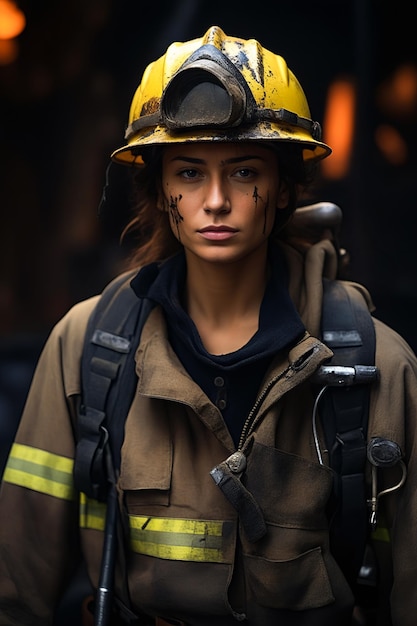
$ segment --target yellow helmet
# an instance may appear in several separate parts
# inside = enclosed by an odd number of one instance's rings
[[[254,39],[248,40],[227,36],[218,26],[212,26],[202,38],[170,45],[165,54],[146,68],[141,82],[134,95],[130,109],[129,123],[125,136],[126,144],[113,152],[112,159],[116,162],[141,166],[147,147],[175,143],[210,141],[278,141],[299,145],[304,161],[313,162],[324,158],[332,152],[328,145],[321,142],[321,128],[319,123],[312,120],[308,104],[303,89],[283,58],[264,48]]]

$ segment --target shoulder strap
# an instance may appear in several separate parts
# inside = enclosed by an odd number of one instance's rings
[[[372,317],[364,298],[357,289],[343,281],[325,279],[322,319],[322,339],[335,353],[327,366],[327,375],[322,378],[327,390],[320,401],[320,413],[331,467],[335,470],[337,508],[332,523],[331,534],[333,554],[352,583],[356,580],[362,561],[368,534],[368,516],[364,474],[366,458],[366,443],[369,407],[370,383],[376,378],[375,355],[375,331]]]
[[[74,469],[75,487],[91,498],[102,500],[106,498],[107,486],[105,450],[107,443],[111,445],[113,468],[120,468],[120,451],[124,436],[124,423],[127,416],[137,382],[134,364],[134,357],[143,325],[153,305],[149,300],[138,298],[130,286],[130,281],[136,272],[129,272],[115,279],[103,292],[88,322],[81,367],[82,391],[82,403],[79,411],[77,441]],[[123,386],[115,383],[123,378]]]

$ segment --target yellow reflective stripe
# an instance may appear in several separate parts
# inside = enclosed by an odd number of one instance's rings
[[[105,527],[106,504],[88,498],[84,493],[80,493],[80,507],[79,524],[81,528],[85,528],[103,531]]]
[[[132,550],[138,553],[160,558],[172,560],[222,563],[227,562],[223,546],[223,538],[225,522],[209,520],[192,520],[173,518],[161,518],[130,515],[131,541]]]
[[[389,530],[385,527],[378,527],[372,532],[371,536],[373,540],[385,542],[390,542],[390,537]]]
[[[10,483],[59,498],[67,500],[74,499],[75,492],[73,484],[73,459],[22,444],[14,443],[11,449],[3,477],[4,482]]]

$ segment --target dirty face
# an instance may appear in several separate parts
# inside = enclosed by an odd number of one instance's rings
[[[203,143],[171,145],[164,150],[162,170],[162,197],[160,203],[169,214],[171,227],[174,235],[184,247],[187,257],[194,255],[207,262],[226,263],[238,261],[262,247],[266,248],[269,236],[273,227],[276,211],[285,208],[288,202],[288,189],[280,179],[277,156],[272,150],[254,142],[240,143]]]

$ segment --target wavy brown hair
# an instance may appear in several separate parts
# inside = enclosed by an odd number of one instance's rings
[[[133,187],[131,207],[132,217],[122,232],[121,239],[129,238],[133,245],[133,251],[130,255],[127,262],[128,267],[138,267],[154,261],[161,261],[171,256],[183,248],[172,233],[168,212],[158,209],[158,198],[161,194],[162,182],[162,163],[163,147],[152,147],[145,155],[145,165],[134,172],[133,179]],[[289,201],[287,207],[283,210],[277,211],[275,222],[271,237],[278,238],[291,217],[296,207],[301,191],[306,189],[314,179],[316,170],[304,164],[300,147],[287,144],[278,145],[270,142],[264,144],[278,153],[278,172],[281,179],[289,186]]]

